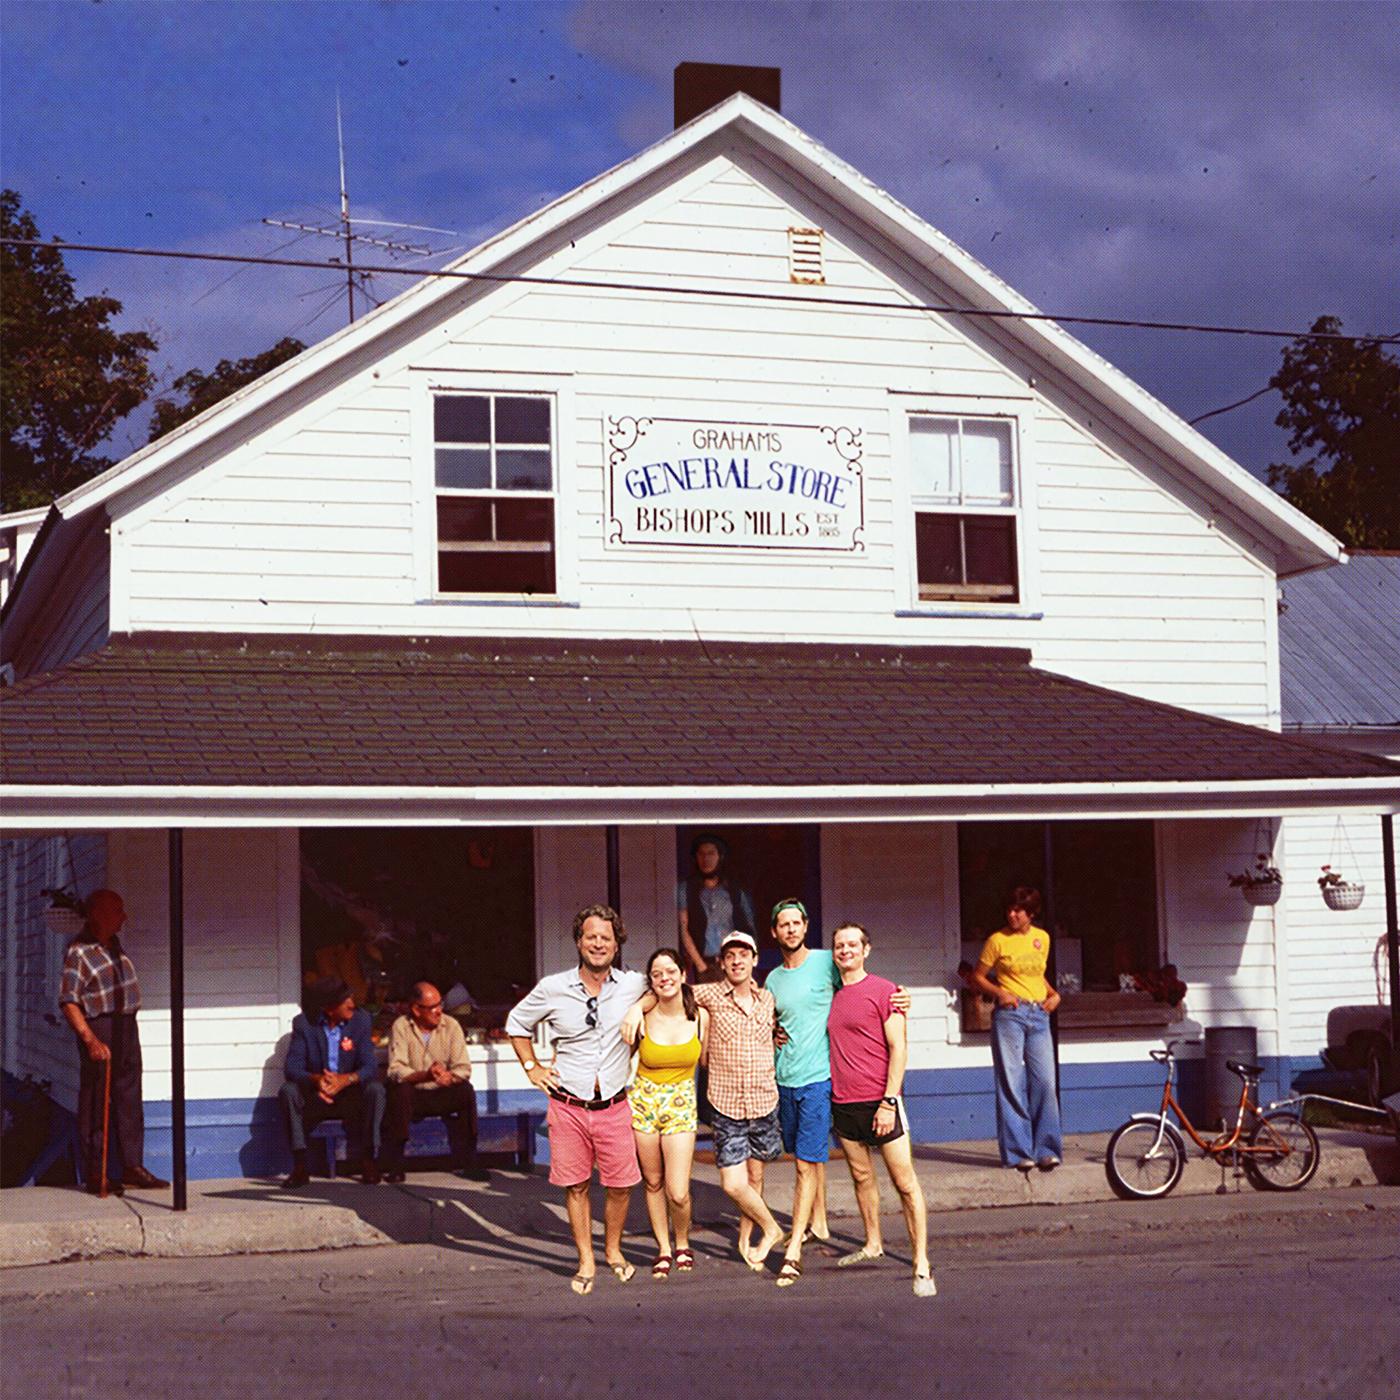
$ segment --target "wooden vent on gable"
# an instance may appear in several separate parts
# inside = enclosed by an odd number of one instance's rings
[[[815,227],[793,227],[788,229],[790,279],[793,283],[806,284],[821,284],[825,283],[823,230]]]

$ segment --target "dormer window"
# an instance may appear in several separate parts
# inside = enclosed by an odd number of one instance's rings
[[[1021,601],[1020,570],[1017,554],[1018,468],[1016,457],[1016,427],[1014,419],[914,415],[910,420],[911,501],[914,513],[918,600],[1004,604]]]
[[[438,393],[433,398],[434,466],[437,518],[437,593],[442,594],[552,594],[556,592],[555,507],[556,480],[552,397],[544,396]]]

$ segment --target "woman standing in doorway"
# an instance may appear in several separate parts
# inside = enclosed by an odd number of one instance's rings
[[[691,1216],[690,1177],[697,1131],[696,1072],[708,1030],[708,1013],[696,1005],[694,992],[685,982],[680,953],[663,947],[652,953],[646,965],[648,988],[656,998],[656,1006],[642,1018],[638,1049],[638,1070],[629,1094],[638,1156],[645,1184],[648,1216],[658,1246],[652,1266],[653,1279],[667,1279],[672,1268],[689,1272],[695,1259],[689,1243]],[[671,1232],[675,1240],[674,1257],[671,1250]]]
[[[1032,921],[1042,908],[1039,891],[1025,886],[1014,889],[1008,900],[1005,928],[989,936],[970,979],[974,986],[995,999],[991,1037],[995,1071],[998,1142],[1003,1166],[1028,1171],[1035,1167],[1048,1171],[1060,1165],[1063,1149],[1050,1018],[1061,998],[1045,977],[1050,945],[1049,935]]]
[[[733,931],[755,934],[753,908],[749,893],[732,881],[727,871],[729,851],[727,844],[717,835],[703,834],[696,837],[691,846],[692,867],[687,877],[678,883],[677,904],[680,943],[697,981],[721,981],[720,951],[723,940]]]

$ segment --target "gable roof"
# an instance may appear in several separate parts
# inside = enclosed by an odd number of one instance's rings
[[[1346,564],[1291,578],[1283,589],[1279,631],[1283,723],[1287,727],[1400,728],[1400,553],[1356,552]]]
[[[1040,315],[1038,309],[962,248],[776,112],[740,92],[634,156],[482,243],[445,270],[489,275],[539,241],[674,164],[704,142],[721,135],[745,140],[789,166],[855,219],[898,247],[973,309]],[[1027,350],[1083,388],[1155,448],[1257,524],[1280,546],[1282,573],[1343,558],[1341,542],[1265,486],[1153,396],[1053,321],[1017,320],[1000,323]],[[457,278],[430,277],[74,490],[56,504],[64,516],[84,511],[130,489],[231,425],[431,309],[461,288]],[[821,301],[820,288],[813,287],[811,300]]]

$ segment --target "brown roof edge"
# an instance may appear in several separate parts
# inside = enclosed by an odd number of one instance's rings
[[[633,658],[707,661],[721,658],[742,664],[776,660],[822,666],[857,661],[898,666],[1031,666],[1031,651],[1027,647],[754,642],[713,639],[631,639],[560,636],[537,638],[482,636],[410,636],[379,634],[262,634],[159,632],[113,634],[102,651],[117,656],[136,654],[237,654],[270,657],[302,656],[360,658],[371,655],[519,659],[576,657],[605,663]]]

